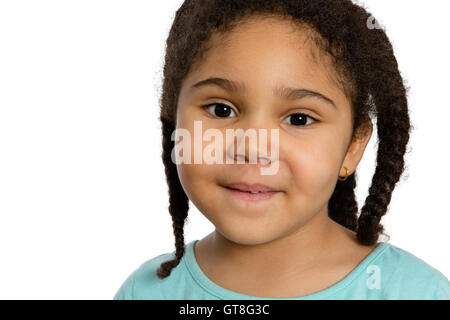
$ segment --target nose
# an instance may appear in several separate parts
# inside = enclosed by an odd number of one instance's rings
[[[227,156],[227,162],[230,163],[230,158],[232,163],[243,164],[256,164],[264,166],[272,164],[272,154],[268,156],[268,151],[271,147],[271,139],[267,137],[271,135],[270,130],[265,129],[261,130],[252,129],[244,131],[243,129],[235,129],[233,132],[232,139],[227,139],[227,143],[228,143],[226,152]]]
[[[242,163],[250,163],[250,157],[245,154],[242,154],[238,153],[234,158],[235,162]],[[271,163],[271,159],[267,157],[261,156],[257,156],[257,163],[259,163],[263,165],[267,165]]]

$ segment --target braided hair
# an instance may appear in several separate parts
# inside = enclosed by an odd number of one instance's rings
[[[384,229],[380,222],[390,202],[392,193],[405,168],[404,156],[409,139],[411,126],[408,112],[407,89],[401,76],[392,46],[384,30],[380,27],[370,27],[369,22],[373,19],[366,9],[348,0],[185,0],[177,11],[166,42],[162,92],[160,99],[160,119],[162,126],[162,155],[169,195],[169,212],[172,218],[175,241],[175,259],[161,263],[156,275],[162,279],[170,275],[172,269],[178,265],[185,252],[184,234],[183,230],[189,207],[189,200],[182,187],[177,173],[176,164],[171,161],[171,153],[175,143],[170,139],[176,124],[176,107],[182,82],[191,69],[208,51],[208,42],[212,33],[223,34],[237,26],[245,19],[257,15],[263,17],[279,17],[290,20],[300,26],[307,26],[311,37],[320,49],[331,57],[341,85],[346,95],[351,98],[353,133],[353,140],[369,126],[371,116],[377,120],[378,145],[376,166],[369,192],[359,215],[355,194],[356,181],[354,172],[346,180],[338,182],[328,204],[328,214],[331,219],[355,232],[359,243],[370,246],[377,242],[380,234],[384,234]]]

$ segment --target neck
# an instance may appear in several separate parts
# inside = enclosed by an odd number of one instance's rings
[[[309,269],[319,262],[321,258],[333,253],[336,243],[341,239],[344,233],[348,239],[348,233],[343,232],[343,228],[329,218],[326,213],[318,214],[304,225],[288,234],[264,243],[248,245],[236,243],[222,235],[217,229],[205,238],[205,247],[212,261],[216,261],[215,266],[220,266],[220,269],[227,270],[239,270],[240,274],[254,275],[256,278],[269,274],[274,274],[283,275],[287,277],[292,274],[297,274],[303,270]]]

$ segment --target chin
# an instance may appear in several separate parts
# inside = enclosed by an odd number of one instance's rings
[[[248,228],[243,227],[244,230],[240,229],[233,228],[233,230],[219,230],[219,228],[216,228],[216,232],[220,233],[222,236],[231,242],[241,245],[252,246],[259,245],[270,242],[276,238],[271,234],[269,233],[267,229],[263,229],[256,231],[248,232]]]

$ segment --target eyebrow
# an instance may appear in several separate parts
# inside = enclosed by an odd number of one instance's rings
[[[273,92],[274,94],[287,99],[292,100],[296,100],[301,99],[307,97],[314,97],[319,99],[325,102],[335,108],[337,107],[333,100],[318,92],[311,90],[302,88],[280,87],[276,87]],[[217,86],[225,90],[234,92],[238,92],[247,91],[246,86],[242,83],[223,78],[213,77],[198,82],[191,87],[191,89],[195,89],[206,86]]]

